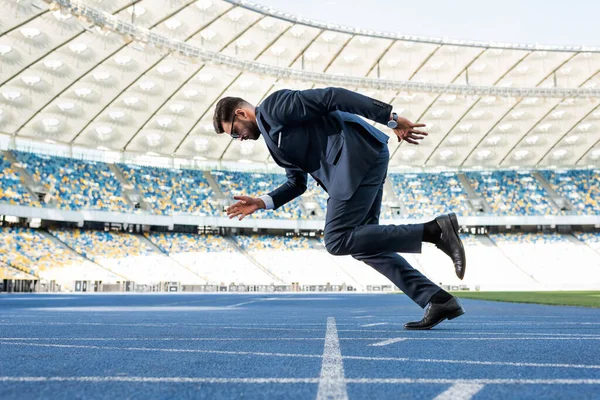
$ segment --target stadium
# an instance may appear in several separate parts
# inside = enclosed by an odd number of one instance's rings
[[[90,397],[293,398],[597,398],[599,391],[600,257],[600,47],[503,43],[428,37],[362,29],[313,20],[243,0],[141,1],[0,0],[0,109],[0,353],[0,398]],[[304,195],[274,210],[261,210],[241,220],[227,218],[226,210],[239,195],[262,196],[286,182],[286,172],[276,164],[264,140],[244,141],[214,133],[213,110],[222,96],[238,96],[257,105],[279,89],[305,90],[328,87],[345,88],[391,105],[402,118],[426,123],[429,135],[417,146],[395,140],[393,131],[381,123],[366,121],[392,138],[379,223],[394,225],[422,223],[442,214],[456,212],[469,265],[464,279],[458,279],[447,256],[427,243],[420,254],[401,255],[432,282],[462,298],[467,314],[430,332],[402,332],[403,323],[423,313],[385,275],[349,255],[333,256],[324,243],[324,226],[329,194],[311,177]],[[527,304],[483,301],[519,299]]]

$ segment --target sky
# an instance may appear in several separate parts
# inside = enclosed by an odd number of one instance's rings
[[[518,43],[533,43],[549,45],[577,45],[600,46],[600,0],[504,0],[500,1],[480,0],[329,0],[252,0],[253,2],[315,20],[360,28],[385,31],[412,35]]]

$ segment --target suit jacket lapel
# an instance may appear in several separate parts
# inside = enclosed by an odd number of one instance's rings
[[[276,142],[270,137],[270,129],[267,129],[268,124],[263,119],[259,109],[257,107],[256,117],[259,128],[264,139],[268,149],[272,157],[277,164],[285,168],[294,168],[295,166],[287,162],[284,157]]]

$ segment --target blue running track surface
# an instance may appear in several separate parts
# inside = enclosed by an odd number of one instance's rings
[[[109,399],[186,398],[229,399],[233,398],[308,399],[600,399],[600,309],[462,300],[467,314],[452,321],[446,321],[429,331],[404,331],[404,322],[422,319],[423,311],[404,295],[384,294],[251,294],[25,294],[0,296],[0,399],[53,398]]]

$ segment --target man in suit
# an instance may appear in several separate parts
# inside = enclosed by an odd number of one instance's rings
[[[329,194],[324,232],[325,247],[331,255],[349,255],[371,266],[390,280],[422,308],[428,307],[422,320],[405,324],[405,329],[429,329],[446,319],[453,319],[465,313],[458,300],[425,277],[397,253],[420,253],[422,241],[433,243],[452,259],[458,278],[463,279],[466,264],[464,249],[458,233],[458,222],[455,214],[443,215],[423,224],[395,225],[378,225],[383,191],[389,158],[386,135],[363,120],[359,116],[384,124],[391,128],[399,140],[416,145],[428,134],[418,129],[425,124],[414,124],[392,112],[392,106],[366,96],[341,88],[301,90],[279,90],[270,95],[257,107],[238,97],[224,97],[216,104],[213,123],[217,134],[227,132],[232,138],[242,140],[256,140],[262,136],[274,161],[286,170],[287,182],[273,191],[260,197],[238,196],[234,197],[238,202],[227,208],[227,216],[243,218],[259,209],[276,209],[299,196],[306,190],[308,173]]]

